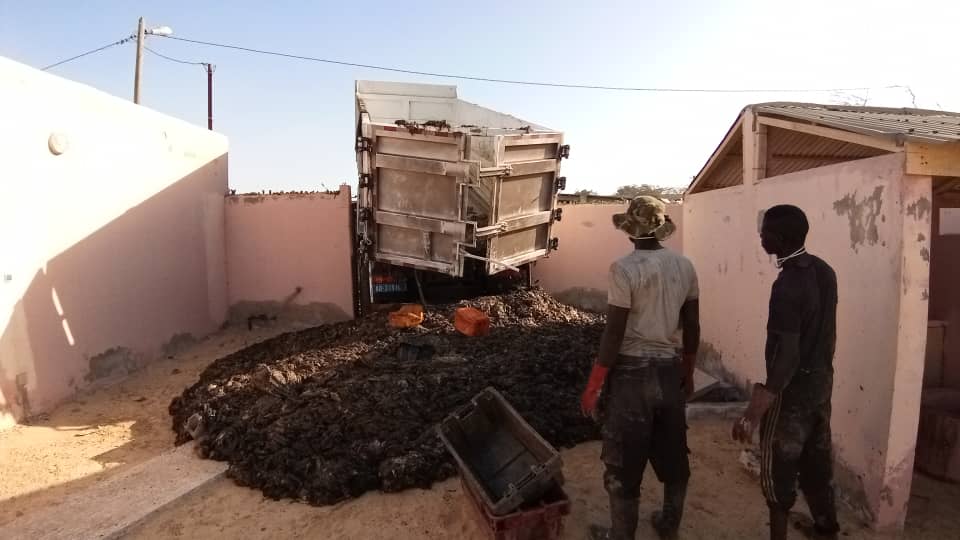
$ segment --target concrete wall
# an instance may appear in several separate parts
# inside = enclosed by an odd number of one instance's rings
[[[49,408],[83,386],[134,369],[163,350],[216,329],[226,314],[223,196],[227,188],[227,138],[76,83],[0,58],[0,162],[3,191],[0,201],[0,343],[0,425]]]
[[[353,302],[351,272],[350,188],[344,184],[339,193],[320,193],[229,196],[226,200],[226,226],[228,285],[232,320],[243,320],[256,315],[276,316],[312,324],[344,320],[353,317]]]
[[[930,318],[946,322],[944,342],[944,355],[942,385],[960,390],[960,279],[956,279],[960,272],[960,234],[943,234],[939,220],[941,208],[960,208],[960,192],[935,196],[933,215],[934,222],[931,251],[931,277]]]
[[[887,155],[765,179],[757,183],[688,196],[684,204],[684,249],[700,272],[703,337],[700,365],[745,386],[765,379],[763,348],[770,287],[778,271],[759,245],[759,225],[764,209],[786,202],[803,208],[812,222],[807,248],[830,263],[837,272],[840,296],[832,423],[839,483],[865,519],[880,529],[901,527],[908,501],[920,398],[927,319],[931,178],[904,177],[903,155]]]
[[[612,224],[612,214],[625,212],[626,205],[614,204],[574,204],[563,206],[562,220],[554,225],[553,235],[559,239],[559,249],[544,260],[538,261],[534,268],[534,277],[545,290],[564,302],[595,311],[605,311],[608,270],[613,261],[629,253],[634,247],[624,233],[614,228]],[[681,205],[670,205],[667,211],[679,230],[664,244],[670,249],[682,252],[683,230],[683,214]]]

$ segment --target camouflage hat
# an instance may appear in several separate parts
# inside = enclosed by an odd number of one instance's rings
[[[640,196],[633,199],[625,213],[613,215],[613,223],[616,228],[621,230],[634,239],[648,238],[652,237],[662,241],[674,233],[676,228],[666,213],[666,205],[658,199],[648,196]]]

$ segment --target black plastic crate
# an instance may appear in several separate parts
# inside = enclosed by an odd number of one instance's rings
[[[445,419],[438,427],[439,436],[454,458],[463,479],[493,515],[503,515],[513,511],[526,503],[535,503],[552,487],[563,483],[561,459],[557,451],[536,432],[494,388],[487,388],[478,394],[466,405]]]

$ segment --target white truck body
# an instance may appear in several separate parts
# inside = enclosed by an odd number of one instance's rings
[[[362,81],[356,83],[357,166],[360,177],[357,218],[360,264],[383,263],[462,277],[467,258],[482,261],[488,274],[516,268],[546,256],[558,243],[551,235],[553,222],[560,217],[555,201],[565,182],[559,175],[561,159],[569,154],[562,133],[459,99],[455,86]]]

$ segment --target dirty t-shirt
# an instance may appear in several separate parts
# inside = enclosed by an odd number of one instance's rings
[[[699,293],[697,276],[692,263],[682,255],[665,248],[657,250],[637,250],[613,263],[609,269],[608,305],[630,309],[626,330],[620,353],[631,356],[657,358],[674,358],[682,347],[682,335],[680,321],[680,310],[684,303],[698,298]]]

